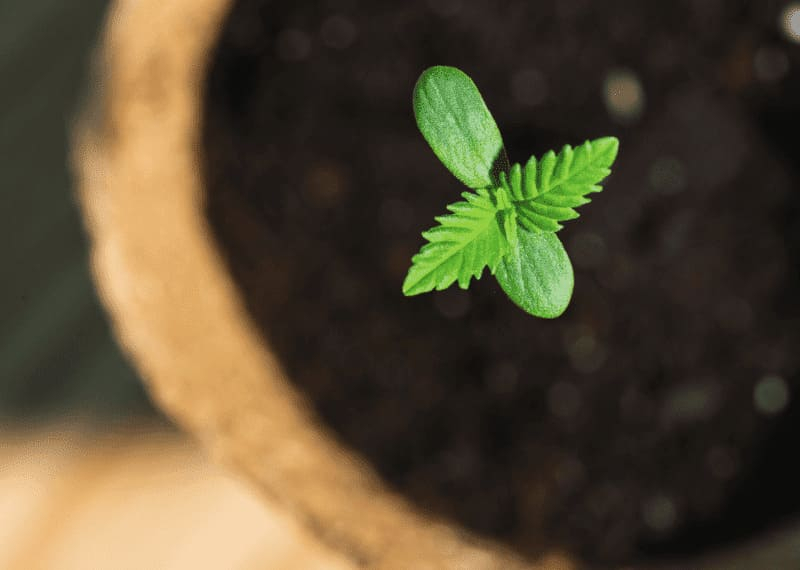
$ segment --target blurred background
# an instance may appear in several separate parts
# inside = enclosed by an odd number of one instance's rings
[[[2,271],[0,305],[0,545],[0,568],[219,568],[223,567],[330,568],[343,564],[315,544],[281,512],[271,510],[240,483],[212,465],[198,447],[177,432],[150,404],[141,382],[113,340],[90,277],[87,242],[73,194],[69,141],[76,114],[87,94],[93,46],[97,43],[108,4],[104,1],[0,0],[0,222]],[[740,45],[726,45],[714,83],[745,101],[769,152],[792,177],[797,175],[796,141],[798,76],[797,64],[800,39],[800,3],[766,2],[752,37],[745,36]],[[649,106],[659,99],[658,89],[647,90],[648,80],[631,63],[597,71],[606,78],[585,95],[599,120],[592,128],[613,124],[626,134],[647,123]],[[290,67],[309,57],[313,36],[301,18],[275,24],[276,41],[265,42],[260,30],[229,30],[234,46],[248,53],[251,40]],[[509,116],[550,104],[558,86],[546,84],[551,74],[525,67],[503,83]],[[691,175],[674,156],[664,155],[640,167],[654,194],[667,199],[690,186]],[[322,11],[335,14],[321,24],[321,44],[339,55],[357,40],[349,19],[336,14],[355,10],[355,2],[329,2]],[[439,296],[418,311],[458,322],[479,302]],[[678,402],[678,422],[701,416],[709,393],[690,389],[668,395]],[[597,268],[597,231],[574,235],[577,266],[587,274]],[[785,381],[766,375],[768,393],[754,404],[774,408],[776,389],[780,413],[791,398]],[[564,416],[563,401],[575,401],[574,383],[560,383],[561,392],[540,398]],[[408,90],[380,91],[393,80],[385,70],[372,87],[387,100],[397,96],[406,110]],[[428,2],[435,18],[456,17],[463,1]],[[543,119],[546,143],[563,139],[556,120]],[[748,319],[735,306],[724,314],[734,329]],[[506,369],[495,371],[503,387],[518,382]],[[656,526],[671,506],[662,502],[652,509]],[[410,153],[426,152],[414,131]],[[403,232],[418,240],[418,227],[406,221]],[[731,9],[744,20],[744,2]],[[641,223],[643,239],[648,233],[653,224]],[[653,159],[653,148],[638,155]],[[794,536],[786,548],[798,546]],[[417,68],[403,70],[410,78]],[[568,355],[573,365],[581,356]],[[744,396],[750,406],[750,387]],[[331,172],[323,170],[324,184]]]
[[[3,277],[0,283],[0,412],[5,418],[30,419],[54,414],[79,413],[115,422],[133,415],[153,415],[140,382],[114,343],[94,292],[89,272],[87,243],[74,199],[69,162],[69,133],[80,101],[85,94],[92,47],[97,40],[107,3],[100,0],[90,0],[76,4],[52,0],[23,1],[1,0],[0,5],[0,175]]]
[[[0,531],[0,569],[169,568],[338,568],[336,560],[323,556],[284,515],[270,509],[238,481],[212,465],[195,444],[177,432],[150,404],[141,382],[113,340],[90,277],[87,241],[76,204],[70,162],[70,136],[79,108],[87,94],[93,49],[99,38],[108,3],[102,0],[80,2],[0,0],[0,256],[3,266],[0,282]]]

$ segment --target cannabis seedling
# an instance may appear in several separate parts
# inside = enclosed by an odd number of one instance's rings
[[[424,70],[414,89],[413,104],[418,127],[436,155],[455,177],[472,190],[461,194],[464,200],[447,205],[450,214],[434,218],[439,224],[421,235],[428,241],[413,258],[402,288],[406,296],[444,289],[456,282],[463,289],[467,288],[472,277],[479,279],[487,266],[511,300],[531,315],[546,318],[557,318],[567,308],[572,294],[574,278],[571,262],[556,232],[562,228],[561,222],[579,217],[574,208],[590,202],[587,194],[603,190],[598,184],[609,175],[618,150],[618,140],[613,137],[601,138],[576,147],[564,146],[560,153],[548,152],[539,159],[531,157],[523,167],[519,164],[509,165],[499,129],[471,78],[455,67],[437,66]]]

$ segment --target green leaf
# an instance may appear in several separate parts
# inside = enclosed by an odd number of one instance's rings
[[[445,66],[435,66],[424,71],[418,80],[414,89],[413,100],[414,111],[418,127],[438,158],[462,183],[473,189],[484,188],[498,184],[495,172],[507,169],[508,161],[506,156],[500,131],[472,79],[459,69]]]
[[[493,189],[494,202],[499,213],[504,234],[510,248],[516,248],[518,231],[518,225],[517,216],[511,198],[503,187]]]
[[[466,192],[461,195],[466,199],[447,206],[451,214],[435,218],[439,225],[421,234],[428,241],[412,259],[412,264],[403,284],[403,293],[407,296],[417,295],[434,289],[439,290],[446,288],[456,281],[462,289],[466,289],[472,277],[479,278],[487,265],[493,274],[503,256],[511,250],[504,232],[502,214],[488,190],[480,189],[476,193]]]
[[[548,232],[531,232],[519,227],[517,246],[502,261],[498,267],[495,276],[503,290],[514,303],[533,316],[544,318],[556,318],[564,312],[569,304],[572,294],[574,282],[574,275],[570,260],[561,242],[556,234]]]
[[[508,177],[501,175],[501,182],[509,188],[509,192],[513,197],[520,225],[533,232],[555,232],[562,228],[561,222],[579,217],[574,208],[590,202],[587,194],[603,190],[598,184],[609,175],[618,151],[618,140],[612,136],[587,142],[574,149],[567,144],[558,155],[550,151],[537,162],[536,157],[531,157],[521,173],[518,165],[513,166]]]

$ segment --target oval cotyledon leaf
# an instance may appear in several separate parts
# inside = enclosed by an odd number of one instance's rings
[[[485,188],[497,184],[496,173],[508,168],[508,163],[499,129],[472,79],[457,68],[445,66],[435,66],[423,71],[415,86],[413,96],[413,108],[418,127],[435,154],[454,176],[471,189]]]
[[[496,270],[495,277],[505,293],[515,304],[531,315],[542,318],[556,318],[566,310],[572,295],[574,283],[574,274],[570,260],[558,236],[551,232],[532,232],[521,227],[518,230],[517,246],[503,258]]]

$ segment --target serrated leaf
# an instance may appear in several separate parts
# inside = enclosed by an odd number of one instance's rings
[[[558,155],[551,151],[547,153],[539,160],[532,156],[522,171],[521,182],[516,165],[512,168],[509,182],[520,224],[531,232],[555,232],[562,228],[561,222],[576,218],[580,215],[573,209],[590,201],[587,194],[603,190],[598,184],[611,173],[610,168],[616,158],[618,150],[618,141],[614,136],[584,142],[576,148],[566,145]],[[519,184],[518,188],[512,187],[515,183]]]
[[[466,289],[472,277],[480,278],[487,265],[493,274],[504,255],[511,250],[504,232],[502,216],[489,191],[482,188],[475,193],[466,192],[461,195],[466,199],[447,206],[451,214],[434,218],[440,224],[422,234],[428,241],[412,259],[412,264],[403,283],[403,293],[407,296],[417,295],[434,289],[442,290],[457,281],[461,289]]]
[[[471,78],[458,69],[446,66],[435,66],[424,71],[415,85],[413,97],[413,106],[418,127],[436,155],[452,174],[472,190],[496,185],[497,180],[493,172],[506,169],[508,164],[500,132],[480,93]]]
[[[495,276],[502,289],[515,304],[533,316],[544,318],[556,318],[566,310],[572,295],[574,283],[574,275],[571,263],[562,243],[555,233],[545,232],[532,232],[519,227],[517,247],[504,257],[497,269]]]

